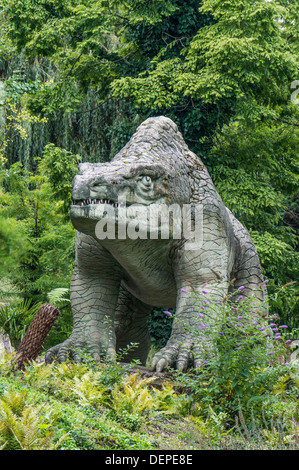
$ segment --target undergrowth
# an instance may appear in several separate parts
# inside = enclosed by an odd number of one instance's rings
[[[269,420],[267,416],[255,416],[253,409],[249,420],[243,415],[241,402],[233,426],[229,419],[226,412],[201,403],[196,395],[185,389],[181,378],[174,372],[170,373],[171,380],[157,383],[153,377],[142,377],[138,371],[132,371],[132,365],[125,365],[118,363],[96,363],[90,357],[80,363],[46,364],[42,362],[33,362],[22,371],[13,370],[14,355],[2,357],[0,364],[0,448],[4,450],[95,450],[111,449],[115,450],[212,449],[294,449],[298,448],[298,430],[296,410],[296,391],[293,385],[272,392],[275,400],[276,414]],[[288,368],[288,375],[293,373]]]

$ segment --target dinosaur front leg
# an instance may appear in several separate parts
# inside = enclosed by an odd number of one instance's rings
[[[210,340],[206,333],[217,325],[217,317],[215,309],[209,309],[209,303],[215,305],[219,301],[223,299],[227,292],[227,282],[217,283],[212,281],[208,284],[202,282],[195,288],[188,283],[181,284],[178,290],[177,305],[171,336],[166,346],[159,351],[154,357],[152,361],[152,368],[159,372],[168,366],[173,366],[182,371],[187,369],[188,365],[192,365],[196,368],[200,368],[204,360],[206,354],[212,347]],[[204,297],[203,302],[199,302],[199,299]]]
[[[96,357],[106,356],[115,357],[115,351],[114,312],[116,305],[118,295],[119,285],[114,279],[101,279],[83,276],[77,269],[74,272],[71,284],[71,301],[73,317],[73,330],[71,335],[67,340],[62,343],[57,345],[49,350],[46,355],[46,362],[50,362],[56,357],[62,362],[67,360],[68,355],[77,360],[82,352],[82,350],[86,350],[92,355]]]
[[[111,256],[104,250],[97,246],[91,237],[82,237],[77,243],[77,260],[72,279],[70,293],[73,318],[73,331],[69,338],[64,342],[53,347],[46,353],[46,362],[50,362],[56,358],[63,363],[69,355],[75,360],[79,359],[83,349],[95,357],[107,356],[111,357],[115,356],[116,341],[115,336],[114,322],[115,310],[119,292],[120,278]]]
[[[217,316],[214,309],[204,309],[204,321],[198,316],[202,311],[198,305],[199,297],[205,288],[205,300],[215,305],[227,294],[229,274],[232,262],[226,235],[224,230],[220,230],[221,225],[216,218],[212,218],[207,214],[204,231],[205,239],[202,246],[196,250],[182,250],[177,253],[175,269],[177,292],[176,313],[170,338],[166,346],[153,357],[152,368],[159,371],[168,366],[175,366],[179,370],[185,370],[191,362],[195,368],[199,368],[203,361],[203,351],[211,348],[206,329],[217,323]]]

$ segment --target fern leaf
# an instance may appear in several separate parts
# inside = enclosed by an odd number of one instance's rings
[[[69,294],[69,289],[67,288],[57,288],[55,289],[54,289],[47,294],[48,299],[51,304],[56,305],[64,303],[70,303],[70,299],[65,295]]]

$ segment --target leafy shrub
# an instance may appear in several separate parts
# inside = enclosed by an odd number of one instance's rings
[[[143,418],[154,406],[153,398],[147,387],[147,385],[155,379],[150,378],[141,379],[139,374],[131,374],[123,382],[116,386],[112,392],[112,398],[110,404],[111,408],[117,417],[124,425],[130,429],[137,429],[143,424]]]
[[[287,363],[288,347],[288,341],[286,333],[287,325],[279,325],[279,321],[276,315],[265,317],[265,313],[261,310],[260,315],[252,313],[256,299],[243,300],[240,294],[237,303],[231,301],[232,296],[228,296],[221,302],[205,301],[203,293],[198,299],[198,306],[205,302],[205,314],[200,313],[200,321],[204,321],[204,316],[211,314],[218,320],[208,327],[201,323],[205,329],[205,336],[207,340],[203,345],[201,370],[192,376],[181,374],[181,379],[190,386],[198,401],[203,408],[203,414],[208,414],[210,407],[218,413],[225,412],[232,421],[238,412],[240,406],[246,418],[250,418],[250,413],[252,408],[260,420],[263,408],[269,409],[269,417],[273,410],[274,404],[290,395],[296,396],[296,382],[294,377],[295,365]],[[279,381],[283,381],[286,385],[284,390],[278,395],[275,389]]]
[[[12,346],[17,349],[26,331],[34,317],[37,311],[42,304],[38,303],[32,304],[32,302],[29,298],[18,302],[17,303],[7,304],[0,306],[0,327],[4,332],[5,334],[9,336]]]
[[[150,316],[148,325],[152,342],[155,347],[161,348],[165,346],[171,334],[173,319],[173,315],[169,318],[163,313],[163,309],[155,308],[152,312]]]
[[[5,450],[52,450],[58,448],[66,436],[64,436],[54,444],[54,430],[48,431],[49,425],[43,425],[43,419],[42,408],[37,408],[32,404],[26,404],[27,395],[27,391],[15,392],[9,390],[4,393],[4,395],[0,402],[0,442]]]

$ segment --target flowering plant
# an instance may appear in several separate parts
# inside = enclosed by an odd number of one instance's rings
[[[238,412],[240,402],[245,413],[253,408],[257,409],[268,401],[275,385],[280,378],[290,374],[291,365],[287,361],[288,346],[291,341],[287,337],[288,326],[279,324],[278,314],[271,315],[267,314],[267,305],[259,303],[259,308],[255,297],[247,298],[242,295],[243,285],[222,300],[216,301],[207,296],[204,288],[199,294],[195,294],[197,298],[197,310],[194,314],[198,319],[198,335],[202,343],[201,354],[202,368],[187,382],[202,405],[215,407],[225,411],[232,415]],[[202,340],[201,330],[204,330],[205,341]]]

